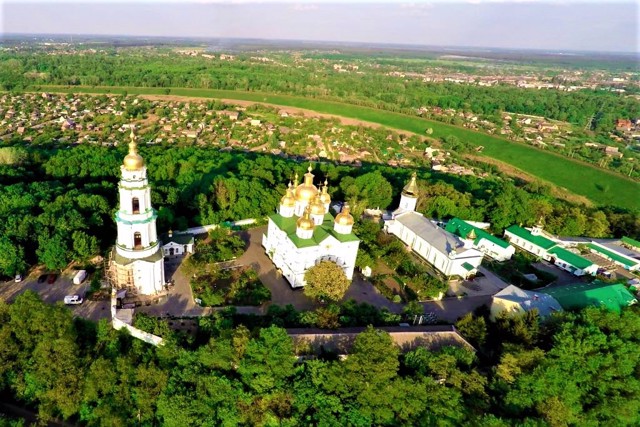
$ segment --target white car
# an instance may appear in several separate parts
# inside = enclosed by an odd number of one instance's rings
[[[16,282],[17,283],[22,281],[23,280],[23,276],[20,274],[16,274],[14,278],[14,282]]]
[[[69,295],[64,297],[64,303],[67,305],[75,305],[82,304],[83,300],[83,298],[78,295]]]

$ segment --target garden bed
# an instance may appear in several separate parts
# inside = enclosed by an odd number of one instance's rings
[[[258,306],[271,299],[271,293],[269,289],[265,287],[259,279],[257,273],[252,269],[245,267],[214,271],[191,279],[191,285],[194,293],[194,297],[200,299],[202,306],[225,306],[229,305],[248,306]]]

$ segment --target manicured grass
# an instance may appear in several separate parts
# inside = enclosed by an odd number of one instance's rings
[[[600,169],[588,164],[570,159],[563,156],[502,138],[458,127],[407,115],[348,104],[307,98],[251,92],[204,89],[171,88],[170,95],[212,98],[221,98],[261,102],[307,109],[376,123],[389,127],[421,134],[428,128],[433,128],[432,137],[436,138],[451,135],[477,146],[485,146],[481,154],[504,162],[576,194],[584,196],[601,205],[612,205],[640,211],[640,184],[615,173]],[[165,95],[165,88],[115,87],[91,87],[39,86],[39,90],[58,92],[91,93],[120,93],[158,95]]]

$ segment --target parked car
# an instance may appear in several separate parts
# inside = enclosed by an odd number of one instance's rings
[[[64,304],[69,305],[75,305],[82,304],[83,300],[83,298],[79,295],[68,295],[64,297]]]
[[[53,284],[57,279],[57,275],[55,274],[49,274],[47,278],[47,283],[49,284]]]
[[[37,281],[39,283],[43,283],[47,280],[48,276],[47,274],[44,274],[40,275]]]
[[[15,280],[13,281],[17,283],[22,281],[23,280],[23,276],[21,274],[17,274],[14,279]]]
[[[77,285],[81,284],[86,278],[87,276],[87,271],[85,270],[79,270],[76,274],[73,279],[73,283]]]

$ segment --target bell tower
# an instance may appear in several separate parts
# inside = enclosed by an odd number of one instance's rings
[[[129,151],[121,167],[121,179],[119,185],[119,208],[115,215],[115,219],[117,226],[117,237],[113,259],[117,272],[116,287],[134,289],[140,294],[151,295],[163,290],[164,284],[164,270],[163,257],[156,227],[157,212],[151,207],[151,193],[147,178],[147,170],[142,157],[138,154],[135,140],[135,136],[132,128],[130,136]]]
[[[404,187],[402,191],[400,200],[399,209],[403,211],[415,211],[417,203],[418,195],[417,175],[414,171],[408,184]]]

